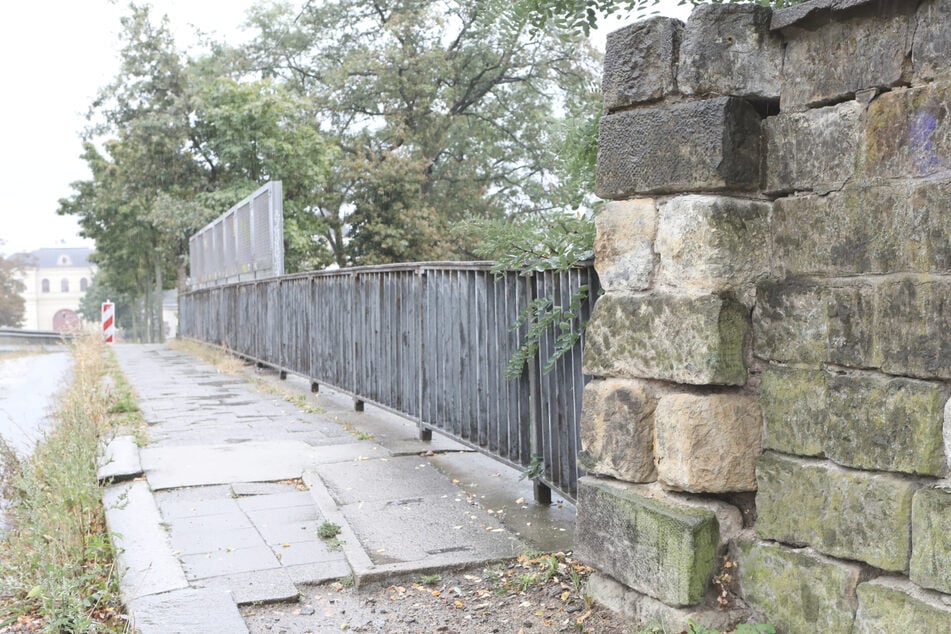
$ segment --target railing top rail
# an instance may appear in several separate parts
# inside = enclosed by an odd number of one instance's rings
[[[277,279],[284,280],[290,280],[320,277],[356,277],[361,275],[392,272],[403,272],[410,271],[420,273],[427,271],[449,271],[453,270],[476,271],[490,271],[498,264],[493,261],[431,261],[427,262],[415,262],[357,266],[327,270],[309,271],[292,274],[219,285],[215,288],[224,288],[230,286],[252,285],[262,283],[271,283]],[[577,263],[579,268],[591,265],[591,260]],[[186,294],[209,289],[193,289]]]

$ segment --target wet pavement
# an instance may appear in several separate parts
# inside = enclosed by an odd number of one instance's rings
[[[276,384],[306,400],[307,411],[249,381],[249,376],[220,374],[214,367],[169,347],[121,345],[115,348],[121,368],[136,391],[149,429],[150,444],[140,449],[134,466],[117,470],[117,481],[105,490],[106,517],[120,547],[124,598],[141,633],[164,632],[246,631],[236,606],[256,602],[297,601],[299,586],[348,578],[357,584],[510,558],[528,549],[569,549],[575,510],[567,503],[541,508],[531,503],[531,485],[509,469],[442,437],[423,443],[414,424],[368,406],[365,412],[352,412],[352,401],[322,388],[319,396],[310,394],[307,380],[278,381],[275,373],[256,374],[256,380],[266,386]]]

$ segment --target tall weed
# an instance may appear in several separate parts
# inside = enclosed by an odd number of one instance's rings
[[[106,529],[101,494],[96,474],[101,438],[111,431],[117,395],[104,381],[109,365],[108,353],[96,338],[77,339],[71,346],[73,361],[72,383],[60,393],[51,426],[29,457],[15,460],[13,469],[4,468],[4,487],[11,505],[11,527],[0,548],[0,584],[8,593],[0,602],[0,628],[24,620],[46,632],[115,632],[124,630],[114,564],[114,551]],[[9,455],[9,448],[0,453]]]

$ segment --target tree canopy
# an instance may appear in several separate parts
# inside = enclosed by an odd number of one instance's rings
[[[18,328],[22,326],[25,316],[25,304],[22,296],[25,286],[17,276],[17,272],[21,270],[21,263],[13,257],[5,257],[0,252],[0,327],[7,327]]]
[[[130,298],[151,297],[155,306],[161,289],[185,282],[188,236],[268,180],[284,181],[286,269],[291,272],[328,266],[472,257],[468,244],[451,228],[462,220],[536,217],[575,206],[579,197],[568,185],[574,166],[558,158],[572,120],[597,108],[596,58],[579,34],[562,32],[555,25],[538,32],[527,19],[494,12],[489,4],[455,0],[330,0],[321,3],[257,5],[247,16],[254,37],[241,47],[213,41],[190,55],[177,48],[167,22],[134,3],[122,21],[121,70],[91,105],[82,153],[93,177],[73,184],[73,194],[61,201],[60,213],[77,216],[83,235],[97,240],[96,260],[112,292]]]

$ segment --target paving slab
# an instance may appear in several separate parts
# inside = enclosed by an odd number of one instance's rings
[[[185,555],[181,557],[182,565],[189,580],[199,579],[280,568],[281,564],[271,548],[263,544],[248,548],[199,554]]]
[[[138,634],[207,634],[213,632],[236,634],[248,633],[248,629],[230,593],[221,589],[197,589],[190,588],[162,594],[142,597],[126,603],[132,616],[135,630]]]
[[[430,466],[425,458],[414,457],[399,457],[390,459],[331,464],[319,467],[315,470],[330,491],[338,505],[418,497],[422,495],[455,495],[459,491],[448,479]]]
[[[139,456],[139,449],[135,438],[130,435],[123,435],[115,438],[107,444],[103,455],[100,459],[97,474],[99,482],[119,482],[142,476],[142,468]]]
[[[311,448],[305,443],[298,441],[276,441],[272,442],[249,442],[240,444],[204,445],[177,447],[148,447],[141,450],[141,458],[150,486],[155,490],[248,481],[263,481],[296,478],[312,464],[308,459]]]
[[[168,533],[162,527],[162,519],[146,481],[137,480],[107,487],[102,494],[107,524],[117,550],[118,568],[120,572],[120,591],[124,601],[128,603],[137,598],[187,587],[188,583],[178,559],[173,555]]]
[[[291,575],[283,568],[279,568],[203,579],[196,583],[196,587],[201,587],[229,591],[237,605],[243,605],[261,603],[294,602],[298,600],[300,594]]]

